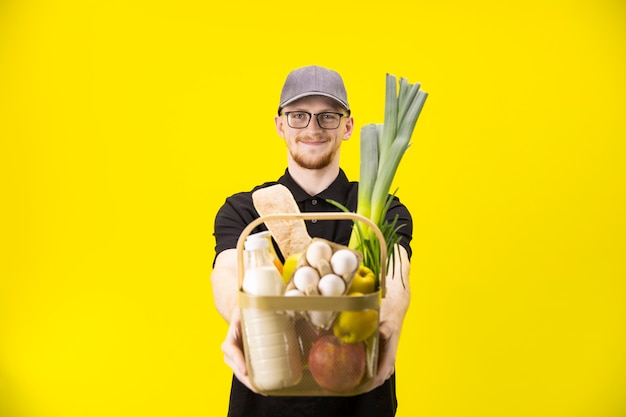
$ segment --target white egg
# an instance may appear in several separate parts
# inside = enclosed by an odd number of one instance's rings
[[[294,288],[287,291],[284,295],[288,297],[293,297],[306,296],[302,292],[297,289]],[[296,311],[290,310],[286,310],[287,315],[291,317],[295,317],[296,313]]]
[[[332,255],[332,249],[329,244],[323,241],[316,240],[309,245],[306,250],[306,259],[309,265],[316,267],[319,261],[322,260],[329,261]]]
[[[344,276],[351,273],[355,272],[358,266],[358,258],[353,252],[348,249],[340,249],[333,254],[330,261],[331,266],[334,273],[338,275]]]
[[[293,282],[296,288],[300,291],[305,294],[317,293],[317,289],[320,278],[318,273],[314,267],[304,265],[306,266],[302,266],[295,271],[293,277]]]
[[[319,280],[318,288],[320,293],[325,296],[338,296],[343,295],[346,289],[346,285],[344,280],[339,276],[335,274],[327,274]]]
[[[310,321],[316,328],[321,329],[327,329],[331,326],[334,316],[334,312],[330,311],[309,311],[308,313]]]

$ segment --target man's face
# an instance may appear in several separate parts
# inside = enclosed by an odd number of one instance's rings
[[[353,128],[353,117],[342,117],[338,127],[334,129],[325,129],[320,127],[316,117],[312,116],[308,126],[304,128],[294,128],[289,126],[285,113],[301,111],[316,114],[327,112],[336,112],[347,116],[347,111],[330,98],[322,96],[309,96],[296,101],[284,107],[281,111],[282,115],[276,117],[276,127],[279,135],[285,140],[291,159],[300,166],[307,169],[322,169],[334,162],[338,164],[338,153],[342,140],[346,140],[351,136]]]

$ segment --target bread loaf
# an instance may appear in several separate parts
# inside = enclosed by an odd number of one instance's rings
[[[308,233],[303,219],[276,219],[265,221],[266,226],[272,235],[278,246],[280,251],[285,259],[292,254],[303,252],[312,240]],[[283,214],[300,213],[300,210],[290,191],[282,183],[259,189],[252,193],[253,205],[261,217],[272,214]]]

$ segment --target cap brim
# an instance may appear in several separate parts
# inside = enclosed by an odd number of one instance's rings
[[[302,98],[312,96],[324,96],[332,99],[338,103],[343,107],[349,112],[350,111],[349,104],[340,99],[332,95],[322,92],[307,92],[295,96],[284,102],[280,104],[278,111],[279,113],[282,108]]]

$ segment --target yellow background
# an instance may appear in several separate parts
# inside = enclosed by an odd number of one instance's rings
[[[626,3],[618,0],[500,2],[368,1],[319,2],[93,1],[6,0],[0,3],[0,411],[1,417],[218,416],[226,414],[230,375],[219,348],[227,327],[214,309],[209,278],[213,256],[213,217],[227,196],[283,174],[286,152],[272,125],[280,88],[288,70],[311,63],[332,67],[344,75],[357,126],[356,135],[344,145],[342,163],[350,179],[358,179],[358,129],[365,123],[383,121],[385,72],[419,82],[430,95],[396,179],[400,198],[413,212],[415,227],[411,308],[406,321],[398,358],[399,417],[623,417],[626,413]]]

